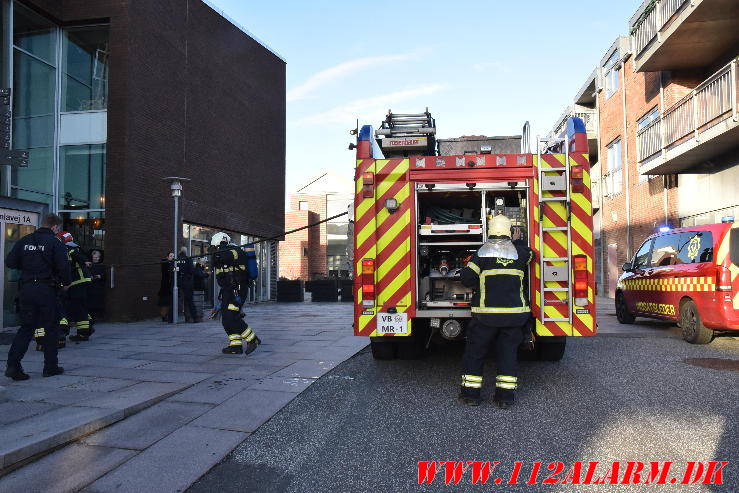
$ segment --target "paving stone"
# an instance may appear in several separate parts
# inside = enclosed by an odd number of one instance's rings
[[[60,406],[48,403],[38,402],[6,401],[0,403],[0,425],[6,425],[18,421],[26,419],[30,417],[50,411]]]
[[[132,355],[130,358],[138,360],[171,362],[188,363],[194,363],[205,362],[210,360],[218,354],[215,354],[210,356],[190,354],[177,354],[150,352],[140,352]]]
[[[286,377],[318,378],[326,373],[339,364],[340,360],[300,360],[288,366],[273,374],[271,376],[279,378]]]
[[[83,390],[95,392],[107,392],[131,386],[139,382],[135,380],[129,380],[114,378],[106,378],[100,377],[64,386],[63,389],[72,390]]]
[[[214,404],[219,404],[252,385],[258,382],[259,375],[250,374],[245,371],[239,374],[223,375],[216,376],[195,385],[184,391],[172,396],[169,400],[176,401],[209,403]]]
[[[116,469],[107,474],[82,491],[89,493],[114,492],[118,493],[161,492],[170,492],[183,491],[216,464],[249,435],[245,433],[205,428],[194,426],[184,426]]]
[[[96,392],[81,390],[73,390],[61,388],[57,389],[42,387],[23,387],[19,386],[6,390],[6,396],[8,400],[24,402],[43,402],[62,405],[74,405],[85,400],[98,396],[105,395],[105,392]]]
[[[102,368],[89,366],[77,369],[72,371],[77,375],[100,376],[115,377],[150,382],[172,382],[193,384],[208,378],[209,374],[205,373],[186,372],[176,371],[161,371],[144,369],[116,368]]]
[[[200,363],[181,363],[157,361],[149,361],[137,366],[136,369],[166,371],[176,371],[200,373],[207,373],[214,374],[221,373],[230,369],[230,365],[215,364],[210,362]]]
[[[136,451],[85,445],[77,443],[63,448],[46,456],[31,464],[0,478],[0,490],[11,492],[58,493],[70,493],[78,491],[135,455]]]
[[[270,376],[261,379],[256,383],[250,386],[249,389],[250,389],[285,392],[300,393],[313,383],[316,380],[312,378],[282,377]]]
[[[3,426],[2,440],[0,444],[0,469],[4,469],[17,462],[60,445],[97,430],[123,418],[123,411],[114,409],[105,409],[86,407],[66,406],[27,419]]]
[[[192,425],[229,430],[249,432],[254,431],[294,398],[296,394],[292,392],[282,392],[262,390],[251,390],[247,389],[239,393],[191,423]]]
[[[128,416],[167,398],[188,386],[187,384],[173,383],[151,382],[143,382],[115,391],[106,393],[81,402],[81,405],[100,408],[107,408],[121,410]]]
[[[128,418],[83,439],[85,444],[120,448],[142,450],[150,446],[179,428],[212,409],[213,405],[207,404],[164,401],[154,405]]]

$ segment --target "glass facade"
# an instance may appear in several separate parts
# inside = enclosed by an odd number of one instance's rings
[[[351,270],[349,263],[348,248],[350,248],[348,236],[349,222],[348,224],[349,216],[345,215],[327,222],[327,266],[329,278],[339,278],[344,279],[349,278]],[[326,194],[327,213],[327,217],[332,217],[347,212],[353,202],[353,197],[349,195],[339,194]]]
[[[9,186],[5,182],[2,191],[12,197],[45,203],[65,219],[64,229],[73,233],[76,242],[86,249],[104,247],[105,176],[106,162],[109,38],[108,25],[82,26],[62,28],[17,2],[8,2],[5,12],[12,16],[13,36],[11,73],[13,97],[13,149],[29,151],[29,165],[25,168],[11,168]]]

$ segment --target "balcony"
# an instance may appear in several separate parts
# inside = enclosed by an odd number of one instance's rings
[[[598,151],[597,141],[598,135],[598,116],[596,110],[582,107],[567,107],[554,128],[553,136],[561,136],[566,128],[567,120],[571,117],[577,117],[581,119],[585,125],[588,137],[589,151],[590,155],[597,155]]]
[[[651,72],[705,67],[726,54],[739,40],[739,2],[735,0],[645,0],[643,5],[631,19],[632,45],[636,70]]]
[[[739,58],[736,58],[694,89],[691,93],[663,112],[659,118],[637,132],[637,154],[640,174],[674,174],[696,166],[739,146],[739,119],[737,103],[737,88],[739,84],[737,77],[737,66]]]

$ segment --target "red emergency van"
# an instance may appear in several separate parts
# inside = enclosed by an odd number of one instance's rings
[[[619,323],[633,323],[636,316],[673,320],[681,327],[683,338],[690,343],[705,344],[722,335],[739,336],[739,223],[730,222],[663,231],[647,238],[637,250],[632,260],[623,265],[624,272],[618,280],[615,302]]]

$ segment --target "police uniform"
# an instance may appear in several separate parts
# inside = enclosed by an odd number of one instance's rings
[[[91,334],[90,319],[87,304],[87,295],[91,280],[90,270],[87,265],[89,261],[88,257],[81,251],[80,247],[74,244],[70,241],[67,241],[67,247],[68,256],[71,266],[71,281],[70,286],[67,292],[67,300],[66,304],[67,314],[67,319],[70,326],[75,325],[77,334],[70,336],[70,340],[79,341],[88,341]]]
[[[220,306],[222,323],[229,339],[229,345],[222,350],[224,354],[239,354],[243,353],[242,344],[246,340],[246,354],[251,353],[261,341],[241,316],[241,308],[245,301],[251,281],[248,271],[246,254],[239,248],[235,246],[228,246],[222,245],[214,255],[214,262],[216,279],[220,288]]]
[[[18,380],[29,378],[23,372],[21,363],[36,329],[40,327],[46,327],[44,343],[44,376],[50,376],[61,373],[57,358],[57,339],[56,328],[58,320],[57,301],[57,292],[60,287],[70,283],[70,265],[65,248],[55,237],[53,231],[48,228],[39,228],[37,231],[20,239],[13,247],[6,260],[6,267],[21,270],[19,297],[21,325],[11,345],[8,355],[6,376]]]
[[[476,289],[471,302],[472,319],[467,329],[467,338],[464,356],[460,399],[469,404],[479,404],[484,362],[490,344],[495,343],[497,371],[494,400],[499,407],[508,407],[513,403],[515,390],[518,384],[516,367],[518,347],[523,338],[522,328],[528,324],[531,311],[524,288],[527,268],[533,257],[533,251],[526,246],[513,244],[507,237],[494,237],[507,253],[494,256],[484,255],[482,247],[461,272],[461,280],[465,286]]]

